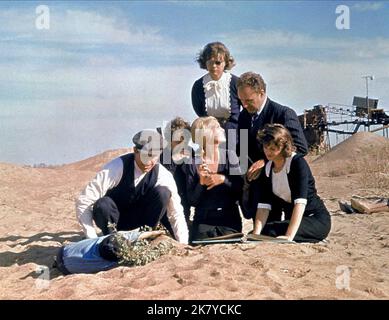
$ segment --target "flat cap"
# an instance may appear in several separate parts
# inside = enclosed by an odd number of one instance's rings
[[[146,130],[142,130],[135,134],[132,140],[135,146],[138,150],[143,151],[155,153],[161,153],[164,148],[165,148],[167,144],[165,140],[163,138],[161,134],[159,134],[156,130],[148,129],[144,129]]]

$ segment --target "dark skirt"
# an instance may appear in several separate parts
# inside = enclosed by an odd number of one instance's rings
[[[296,242],[309,242],[313,243],[321,241],[327,237],[331,228],[331,218],[329,213],[321,199],[317,197],[315,200],[315,206],[305,211],[299,228],[293,240]],[[281,236],[286,234],[290,221],[293,209],[293,204],[286,204],[285,201],[282,209],[285,213],[285,220],[280,222],[278,218],[281,216],[281,207],[275,207],[270,213],[271,220],[266,224],[261,233],[273,237]]]
[[[299,228],[293,240],[293,241],[298,242],[307,242],[314,243],[319,242],[326,238],[330,232],[331,226],[331,221],[330,216],[320,215],[314,215],[310,216],[305,216],[303,217]],[[290,220],[285,220],[283,221],[274,221],[266,224],[261,233],[261,234],[274,237],[285,235],[289,226]]]
[[[192,228],[190,233],[191,235],[191,240],[200,240],[206,238],[210,238],[225,235],[227,234],[241,232],[242,230],[242,222],[238,206],[234,205],[229,207],[223,208],[214,208],[210,209],[196,208]]]

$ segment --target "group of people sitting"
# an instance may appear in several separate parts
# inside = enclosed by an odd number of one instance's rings
[[[75,259],[81,262],[87,259],[106,261],[105,266],[114,266],[117,260],[106,257],[115,257],[116,249],[109,237],[117,231],[129,232],[145,225],[155,228],[160,222],[177,241],[186,244],[196,240],[221,236],[242,231],[242,216],[253,221],[252,234],[261,234],[297,242],[317,242],[327,238],[331,225],[330,215],[316,191],[314,178],[304,157],[309,149],[295,110],[270,100],[266,93],[266,84],[259,74],[248,72],[238,77],[228,72],[235,64],[227,48],[220,41],[206,45],[200,53],[197,62],[209,72],[194,83],[192,91],[192,102],[194,110],[199,117],[191,124],[179,117],[169,122],[165,129],[142,130],[133,137],[133,152],[114,159],[103,167],[81,193],[76,203],[77,218],[87,238],[82,245],[73,245],[72,250],[62,249],[57,261],[67,273],[77,272],[77,267],[72,271]],[[103,236],[98,238],[94,224],[101,230]],[[131,239],[140,238],[140,233],[131,233]]]

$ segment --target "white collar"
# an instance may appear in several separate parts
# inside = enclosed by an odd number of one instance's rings
[[[134,177],[140,177],[141,175],[145,173],[145,172],[142,171],[137,164],[136,160],[134,160]]]
[[[265,104],[266,105],[268,98],[266,94],[266,99],[265,97],[264,101],[257,112],[257,116],[260,115],[260,114],[264,108]]]
[[[219,80],[213,80],[210,74],[208,73],[204,76],[203,83],[205,86],[208,82],[217,83],[221,83],[228,79],[229,78],[228,75],[231,75],[225,71],[224,71],[221,76]]]

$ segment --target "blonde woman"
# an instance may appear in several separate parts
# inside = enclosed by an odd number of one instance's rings
[[[196,240],[215,237],[242,231],[242,223],[237,203],[242,191],[243,181],[239,166],[239,161],[234,151],[222,149],[220,145],[225,141],[225,134],[216,118],[212,117],[201,117],[194,121],[191,128],[192,138],[194,142],[200,146],[196,156],[191,165],[187,167],[187,195],[189,202],[195,209],[193,225],[191,235],[192,240]]]

